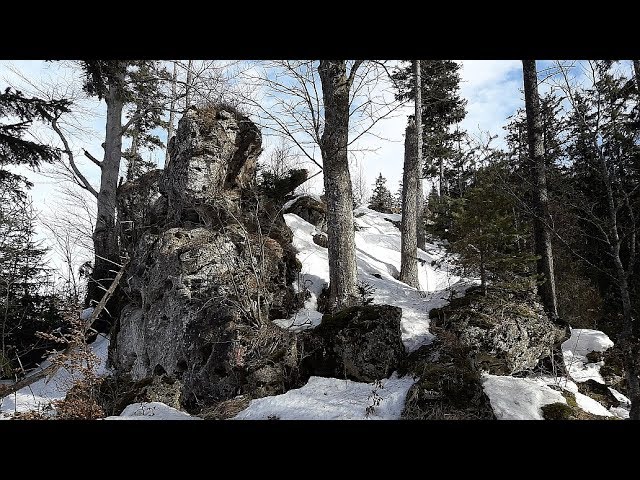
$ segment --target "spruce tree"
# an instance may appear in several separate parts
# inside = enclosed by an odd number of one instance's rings
[[[20,187],[20,181],[16,176],[0,184],[0,378],[9,378],[40,361],[47,350],[56,347],[55,343],[39,335],[38,331],[48,333],[61,325],[62,319],[56,307],[57,301],[56,296],[47,292],[46,286],[50,284],[44,258],[47,250],[35,242],[35,216],[29,200],[24,194],[16,195],[15,190]]]
[[[386,180],[380,172],[375,182],[373,192],[370,201],[369,208],[384,213],[391,213],[393,205],[393,199],[391,193],[386,186]]]
[[[31,168],[37,168],[43,163],[50,163],[59,157],[59,149],[23,138],[34,121],[48,122],[50,118],[68,110],[69,101],[65,100],[47,100],[31,97],[25,97],[21,92],[7,88],[0,96],[0,184],[12,187],[14,193],[20,194],[22,187],[31,186],[25,177],[8,171],[6,167],[10,165],[25,165]]]
[[[530,266],[536,257],[519,249],[519,239],[526,234],[523,224],[519,225],[514,216],[515,205],[516,201],[503,181],[510,176],[506,166],[502,161],[478,171],[475,183],[466,193],[463,199],[456,202],[452,208],[453,213],[450,236],[452,240],[452,250],[460,255],[461,264],[480,274],[482,288],[485,295],[490,281],[498,282],[510,288],[519,288],[523,286],[519,280],[529,275]],[[524,286],[527,287],[529,282],[525,281]]]
[[[462,134],[459,129],[452,130],[451,126],[456,124],[463,120],[466,114],[465,106],[467,101],[460,97],[459,90],[460,77],[459,73],[460,65],[452,60],[421,60],[422,132],[422,143],[423,177],[438,177],[440,182],[439,194],[446,193],[447,189],[444,180],[444,175],[448,164],[455,156],[455,145]],[[408,64],[394,72],[393,77],[398,88],[397,99],[415,99],[415,85],[412,65]]]

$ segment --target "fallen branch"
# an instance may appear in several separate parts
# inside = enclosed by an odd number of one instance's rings
[[[55,362],[41,370],[18,381],[8,386],[4,385],[0,385],[0,399],[30,385],[43,378],[49,375],[53,375],[57,371],[61,364],[60,362]],[[115,291],[123,275],[129,260],[127,259],[124,263],[111,284],[104,294],[102,298],[89,317],[86,321],[83,327],[83,333],[86,334],[105,307],[108,301]],[[74,343],[58,354],[61,355],[69,355],[78,345]]]

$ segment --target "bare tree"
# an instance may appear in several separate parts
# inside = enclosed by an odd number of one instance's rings
[[[322,170],[327,205],[330,276],[330,304],[334,309],[350,305],[355,299],[356,275],[352,186],[348,158],[358,149],[357,142],[367,134],[373,134],[373,128],[378,122],[394,113],[403,104],[395,101],[392,92],[380,91],[386,77],[379,62],[335,60],[318,62],[310,61],[280,61],[255,63],[251,69],[243,72],[243,80],[256,86],[258,92],[253,97],[245,96],[243,100],[267,135],[275,135],[287,137],[299,150],[304,160],[313,171],[310,179]]]
[[[353,158],[350,163],[350,169],[353,186],[353,198],[355,207],[368,203],[370,195],[366,176],[363,167],[363,162],[358,160],[357,158]]]
[[[361,63],[356,60],[348,72],[346,60],[321,60],[318,69],[322,84],[324,107],[324,127],[320,143],[323,162],[324,184],[327,207],[328,249],[330,280],[329,304],[337,310],[354,303],[357,294],[356,289],[357,272],[355,250],[352,187],[348,163],[349,105],[349,96],[356,72]]]
[[[546,310],[554,319],[558,317],[551,237],[551,231],[545,226],[549,223],[549,214],[546,169],[542,124],[540,113],[540,102],[538,92],[538,80],[535,60],[522,60],[523,66],[524,88],[530,161],[535,174],[535,186],[533,194],[535,215],[534,222],[535,253],[539,258],[537,262],[537,270],[542,279],[542,283],[539,287],[539,292]]]

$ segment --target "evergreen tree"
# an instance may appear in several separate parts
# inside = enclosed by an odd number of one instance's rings
[[[439,195],[447,192],[444,180],[444,176],[447,165],[455,156],[455,145],[462,134],[459,129],[452,130],[451,126],[456,124],[463,120],[466,114],[465,106],[467,102],[459,96],[459,87],[460,77],[459,73],[460,65],[453,60],[421,60],[422,132],[422,143],[423,177],[438,177],[440,182]],[[412,65],[408,64],[394,72],[393,77],[398,88],[397,99],[415,99],[415,84]]]
[[[519,248],[520,238],[528,233],[515,221],[514,214],[515,200],[504,185],[504,179],[510,175],[505,164],[496,163],[479,171],[474,186],[468,190],[463,199],[454,204],[451,227],[452,250],[460,255],[461,263],[480,274],[482,288],[485,294],[490,280],[498,281],[512,288],[520,287],[519,279],[529,275],[529,268],[535,257]],[[529,282],[523,284],[526,288]]]
[[[369,208],[384,213],[391,213],[393,205],[393,199],[391,193],[386,186],[386,180],[380,172],[375,182],[373,192],[370,201]]]
[[[15,191],[19,186],[20,180],[14,176],[7,182],[0,182],[0,378],[12,377],[24,368],[32,367],[34,363],[40,361],[47,350],[56,346],[52,341],[42,337],[37,332],[50,332],[61,325],[62,319],[56,307],[56,296],[47,292],[45,287],[49,284],[44,258],[47,251],[34,241],[35,229],[35,216],[28,200],[24,195],[16,195]]]
[[[5,170],[8,165],[26,165],[32,168],[37,168],[43,163],[50,163],[59,157],[59,151],[55,148],[23,138],[25,134],[35,120],[48,122],[50,118],[68,110],[69,101],[63,100],[46,100],[26,97],[19,91],[15,91],[8,88],[0,96],[0,158],[0,184],[4,184],[4,188],[11,186],[15,194],[20,194],[23,186],[31,186],[25,177]]]
[[[126,132],[125,137],[131,138],[131,146],[122,153],[127,162],[127,172],[126,177],[128,181],[137,179],[141,175],[152,169],[156,168],[156,163],[144,158],[140,152],[144,147],[151,151],[157,148],[161,149],[165,146],[154,130],[158,128],[167,128],[169,123],[162,118],[165,108],[165,99],[163,95],[159,95],[162,89],[162,83],[169,80],[168,72],[158,61],[139,61],[129,75],[132,103],[132,108],[127,116],[132,123]]]

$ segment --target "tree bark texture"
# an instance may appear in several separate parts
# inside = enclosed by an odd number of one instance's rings
[[[329,259],[330,283],[329,306],[333,311],[352,305],[356,297],[357,268],[356,264],[352,188],[347,155],[349,111],[349,99],[350,81],[347,75],[346,60],[321,60],[318,69],[322,85],[325,114],[324,130],[321,139],[321,151],[323,162],[323,172],[327,211],[328,254]]]
[[[100,188],[97,199],[97,216],[93,238],[95,254],[94,268],[88,290],[88,304],[92,301],[98,302],[116,274],[111,271],[117,269],[120,262],[119,255],[116,228],[116,192],[122,152],[122,114],[124,103],[121,92],[117,86],[111,85],[108,90],[105,99],[107,106],[106,133],[104,147],[104,158],[102,164]],[[123,84],[125,73],[123,69],[120,80]]]
[[[554,319],[558,317],[551,238],[551,232],[545,224],[549,219],[545,156],[542,132],[542,125],[540,113],[540,103],[537,84],[537,73],[535,60],[522,60],[523,66],[524,87],[530,161],[534,167],[535,179],[535,185],[533,194],[534,212],[534,225],[535,253],[540,257],[537,262],[537,272],[544,279],[539,286],[539,294],[548,313]]]

